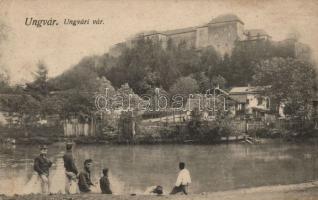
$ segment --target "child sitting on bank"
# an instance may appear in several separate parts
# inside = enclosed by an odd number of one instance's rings
[[[103,169],[103,177],[100,178],[100,188],[102,192],[102,194],[112,194],[112,192],[110,188],[110,183],[108,177],[108,168],[104,168],[106,169]]]
[[[144,193],[144,195],[163,195],[163,190],[162,186],[158,185],[156,186],[154,186],[148,187]]]

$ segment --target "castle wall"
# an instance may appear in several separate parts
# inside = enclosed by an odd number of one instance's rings
[[[173,44],[177,45],[184,41],[185,41],[188,48],[192,48],[193,47],[199,49],[208,47],[213,46],[217,52],[221,55],[228,54],[230,55],[235,45],[235,41],[267,40],[271,37],[261,30],[260,34],[255,35],[255,31],[250,35],[246,35],[244,28],[244,24],[237,16],[233,15],[224,15],[226,16],[217,17],[210,21],[210,23],[197,27],[190,27],[182,29],[170,30],[161,32],[153,31],[146,33],[139,34],[125,41],[126,47],[131,48],[135,45],[137,40],[142,37],[157,42],[162,42],[163,47],[166,48],[169,38]],[[307,51],[305,47],[300,46],[296,48],[294,53],[302,57],[306,55]],[[123,47],[119,46],[110,50],[110,54],[118,56]],[[250,38],[246,37],[249,36]]]
[[[237,32],[238,40],[245,40],[246,39],[244,33],[244,25],[240,23],[236,23],[237,25]]]
[[[310,54],[310,49],[308,45],[305,45],[299,42],[296,42],[295,45],[295,57],[299,59],[305,60],[309,60],[310,58],[311,52]]]
[[[240,39],[240,36],[241,38],[243,34],[242,32],[239,36],[238,32],[238,28],[240,29],[243,27],[237,26],[238,22],[226,22],[228,23],[223,23],[209,24],[208,28],[208,32],[209,36],[208,41],[209,45],[211,45],[222,55],[226,54],[224,53],[230,54],[234,46],[235,41]]]
[[[148,39],[149,39],[156,42],[163,41],[167,41],[167,37],[165,35],[159,34],[154,34],[152,35],[148,35],[143,38]]]
[[[172,35],[169,35],[168,38],[171,39],[172,43],[176,45],[180,44],[181,42],[185,41],[187,45],[187,47],[195,47],[196,43],[196,31],[192,31],[190,32],[180,33]]]
[[[202,27],[197,28],[196,35],[196,48],[203,48],[209,46],[208,33],[209,35],[208,31],[208,27],[206,26]]]

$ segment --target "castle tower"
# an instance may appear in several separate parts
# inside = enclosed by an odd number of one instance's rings
[[[224,53],[230,54],[234,46],[235,41],[244,39],[244,24],[242,20],[233,14],[224,14],[226,15],[221,15],[211,20],[208,24],[201,26],[197,28],[197,33],[196,48],[202,48],[212,46],[222,55],[226,54]]]

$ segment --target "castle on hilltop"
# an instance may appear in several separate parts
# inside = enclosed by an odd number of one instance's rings
[[[119,56],[122,51],[122,49],[126,47],[131,48],[136,42],[139,38],[149,39],[153,41],[161,41],[163,46],[166,47],[168,41],[170,41],[174,44],[177,45],[184,41],[189,48],[194,48],[198,50],[211,46],[218,52],[222,55],[228,54],[230,55],[234,46],[236,41],[242,42],[259,41],[257,40],[267,41],[271,41],[271,36],[261,29],[256,29],[244,30],[244,22],[237,16],[233,14],[224,14],[226,15],[221,15],[214,18],[208,23],[200,26],[191,27],[179,29],[164,31],[149,31],[140,33],[121,43],[119,43],[111,47],[109,51],[109,54],[116,57]],[[302,51],[307,51],[306,47],[302,46],[301,45]],[[286,43],[283,41],[278,45],[283,45]],[[295,53],[300,51],[295,49]],[[290,40],[286,42],[290,44]],[[300,45],[296,46],[299,47]]]

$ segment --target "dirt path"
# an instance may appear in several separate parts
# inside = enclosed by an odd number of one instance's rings
[[[9,197],[1,196],[0,200],[73,200],[77,199],[82,200],[130,200],[163,200],[161,199],[172,200],[318,200],[318,181],[313,182],[290,185],[267,186],[261,187],[235,190],[210,193],[194,194],[186,196],[185,195],[163,196],[154,196],[140,195],[136,196],[120,195],[103,195],[99,194],[71,195],[53,195],[49,196],[37,195],[29,195]]]

